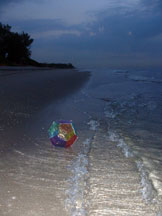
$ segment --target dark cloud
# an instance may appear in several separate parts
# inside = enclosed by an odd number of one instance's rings
[[[10,4],[14,4],[21,3],[26,1],[29,2],[26,0],[0,0],[0,11],[3,12],[3,9],[9,5]],[[44,1],[45,0],[32,0],[32,2],[36,2],[40,4],[40,3]]]
[[[67,28],[65,24],[65,23],[60,20],[44,19],[33,19],[29,20],[20,20],[12,21],[11,19],[9,24],[12,26],[16,26],[19,30],[20,29],[31,32],[39,32],[37,31],[41,32],[46,31],[53,29],[63,29]]]
[[[109,10],[99,14],[97,16],[97,20],[98,20],[92,27],[96,32],[100,25],[104,26],[104,33],[102,37],[104,37],[103,41],[111,41],[111,45],[114,41],[114,46],[121,44],[120,47],[122,47],[123,43],[124,43],[126,47],[130,44],[135,45],[139,44],[140,45],[148,40],[161,34],[162,34],[162,24],[161,26],[162,15],[154,15],[154,13],[148,15],[142,13],[144,12],[140,11],[133,11],[133,13],[120,13],[112,15],[109,14]]]
[[[20,3],[23,1],[26,1],[24,0],[0,0],[0,17],[3,13],[3,10],[10,4],[17,3],[21,2]]]
[[[55,20],[49,19],[38,19],[34,20],[30,19],[32,20],[14,20],[4,24],[10,24],[8,25],[12,26],[12,31],[17,32],[21,32],[23,31],[29,33],[34,40],[37,41],[41,39],[51,42],[51,40],[54,41],[58,41],[59,39],[66,43],[70,43],[71,37],[72,36],[73,37],[74,35],[74,41],[76,36],[77,38],[84,30],[85,26],[83,25],[70,25],[72,26],[67,25],[62,21],[58,19],[53,19]]]
[[[85,61],[86,57],[88,62],[90,58],[92,59],[99,55],[106,59],[109,54],[113,56],[119,56],[123,59],[129,57],[130,58],[135,55],[139,57],[144,53],[151,56],[160,56],[162,44],[162,39],[159,41],[159,35],[162,35],[162,27],[161,23],[162,17],[162,13],[156,13],[154,12],[162,10],[162,1],[158,0],[141,0],[141,2],[137,8],[130,10],[130,8],[117,6],[115,9],[106,9],[97,13],[96,14],[96,18],[94,22],[90,24],[68,25],[64,22],[58,19],[42,19],[20,20],[10,20],[8,24],[12,26],[14,31],[23,31],[27,32],[31,35],[45,35],[42,37],[37,37],[32,46],[33,55],[37,60],[48,61],[57,60],[63,61],[66,59],[73,62],[73,58],[78,60],[76,61]],[[17,3],[22,0],[10,0],[2,1],[0,0],[0,7],[12,3]],[[52,36],[48,37],[48,32],[57,31],[66,32],[58,37]],[[71,31],[77,31],[81,33],[80,35],[67,33]],[[150,13],[146,13],[147,10]]]
[[[58,30],[62,29],[67,30],[73,30],[75,29],[80,30],[84,27],[81,25],[65,25],[67,24],[63,21],[59,19],[33,19],[29,20],[25,20],[21,21],[22,20],[17,20],[13,22],[14,25],[19,26],[19,28],[25,28],[26,31],[33,31],[31,32],[37,31],[42,32],[50,30]],[[12,24],[12,20],[11,23]]]
[[[157,53],[161,52],[161,47],[159,42],[151,39],[161,34],[162,34],[162,30],[161,21],[160,17],[156,16],[146,17],[138,16],[135,14],[132,16],[126,16],[122,14],[109,16],[107,12],[103,17],[103,12],[101,17],[97,16],[97,21],[90,25],[88,25],[86,29],[85,26],[67,26],[56,21],[41,21],[33,23],[32,28],[40,30],[56,29],[60,28],[64,30],[76,29],[82,32],[80,37],[76,37],[75,35],[63,35],[57,39],[53,38],[46,40],[46,38],[41,39],[37,42],[34,43],[38,44],[39,42],[39,46],[43,46],[44,43],[46,46],[57,47],[58,49],[62,47],[67,50],[74,49],[80,51],[84,51],[88,50],[92,52],[96,52],[98,51],[102,53],[106,52],[115,53],[133,53],[146,52],[152,54],[153,51]],[[102,29],[102,31],[99,30]]]
[[[8,4],[12,3],[23,2],[20,0],[0,0],[0,7],[3,7],[7,5]]]
[[[21,3],[26,1],[28,0],[0,0],[0,6],[6,6],[7,4],[14,3],[19,3],[20,2]],[[32,0],[32,2],[36,2],[40,3],[45,0]]]
[[[150,9],[158,11],[161,11],[162,9],[162,1],[160,0],[141,0],[141,4],[147,8],[145,9]]]

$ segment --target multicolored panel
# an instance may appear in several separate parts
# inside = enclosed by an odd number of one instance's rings
[[[65,135],[66,141],[69,141],[75,134],[73,130],[71,132]]]
[[[70,124],[68,123],[60,123],[59,125],[59,129],[60,131],[64,131],[64,133],[69,133],[74,130],[73,129],[71,122]]]
[[[70,140],[69,139],[66,143],[66,147],[65,145],[66,148],[69,147],[76,141],[77,137],[76,135],[73,135]]]
[[[62,147],[66,147],[66,141],[65,141],[61,139],[57,136],[50,138],[51,141],[54,146]]]
[[[73,124],[71,124],[72,126],[72,128],[75,134],[77,135],[77,133]]]
[[[53,122],[51,126],[48,131],[49,135],[50,138],[56,136],[59,132],[59,126],[57,122]]]

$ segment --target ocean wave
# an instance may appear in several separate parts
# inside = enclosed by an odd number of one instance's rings
[[[161,79],[157,79],[153,77],[148,77],[142,76],[133,75],[129,76],[129,79],[136,81],[147,82],[153,82],[158,83],[162,83],[162,80]]]
[[[140,172],[141,180],[142,189],[141,190],[143,198],[148,202],[153,201],[156,196],[157,196],[157,192],[154,187],[152,182],[149,178],[149,174],[148,173],[144,167],[144,165],[142,161],[138,160],[136,160],[136,164],[139,171]]]
[[[86,216],[87,214],[88,203],[85,198],[87,194],[88,190],[88,180],[89,174],[88,170],[89,160],[88,155],[91,148],[91,144],[94,135],[92,135],[92,137],[87,138],[83,143],[81,152],[78,155],[72,162],[71,166],[68,167],[72,174],[70,179],[68,180],[69,186],[69,187],[66,191],[66,195],[67,197],[65,201],[65,207],[70,214],[72,216]],[[91,119],[87,124],[88,124],[90,128],[88,129],[95,131],[96,131],[99,125],[99,122],[95,120]]]
[[[90,125],[90,130],[94,130],[95,131],[99,126],[99,122],[95,120],[91,119],[93,120],[91,120],[86,124]]]
[[[157,193],[154,187],[152,182],[149,178],[148,172],[146,170],[142,161],[139,160],[136,154],[126,141],[117,134],[116,132],[112,131],[108,131],[108,136],[109,140],[115,142],[117,146],[121,148],[123,153],[127,158],[130,157],[134,157],[138,171],[139,171],[141,179],[141,191],[143,199],[147,202],[153,202],[157,194]]]
[[[140,94],[133,94],[126,98],[120,98],[117,100],[105,101],[105,105],[104,112],[105,117],[109,119],[109,120],[113,120],[113,124],[116,122],[121,122],[127,124],[131,124],[139,119],[146,119],[148,120],[152,118],[156,118],[157,121],[157,116],[155,115],[155,111],[156,113],[160,112],[161,108],[160,101],[155,98],[149,98],[144,98],[144,96]]]
[[[109,131],[108,134],[109,139],[112,141],[117,143],[117,147],[120,147],[121,148],[123,153],[124,153],[125,157],[133,157],[134,155],[131,149],[124,140],[125,139],[120,138],[119,135],[118,136],[115,132]]]
[[[71,216],[86,216],[86,199],[84,198],[86,194],[85,193],[86,190],[85,189],[87,185],[88,171],[88,158],[86,153],[80,153],[68,168],[69,168],[72,174],[72,176],[68,181],[70,186],[66,192],[67,199],[65,201],[65,208],[67,209]],[[88,140],[85,140],[84,145],[88,150],[90,147],[90,139],[86,139]]]
[[[126,70],[117,69],[112,71],[115,73],[121,73],[125,74],[126,72],[126,74],[130,71]]]

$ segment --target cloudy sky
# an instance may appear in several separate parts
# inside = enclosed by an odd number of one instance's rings
[[[105,67],[113,66],[117,67],[122,66],[157,66],[162,65],[162,0],[73,0],[0,0],[0,22],[11,25],[13,31],[21,32],[24,31],[30,34],[34,41],[31,48],[32,52],[32,58],[42,62],[72,62],[74,65],[84,67],[107,66]]]

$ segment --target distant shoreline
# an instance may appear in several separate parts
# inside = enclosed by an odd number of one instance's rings
[[[29,66],[39,67],[43,68],[43,67],[47,68],[58,69],[74,69],[75,67],[70,63],[41,63],[36,61],[32,59],[28,59],[23,62],[21,63],[10,62],[8,61],[4,62],[0,62],[0,68],[3,67],[7,66],[18,67],[31,67]]]

